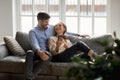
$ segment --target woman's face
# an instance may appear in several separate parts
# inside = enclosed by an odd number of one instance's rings
[[[59,23],[55,25],[55,31],[57,35],[62,35],[65,31],[65,27],[64,29],[63,23]]]

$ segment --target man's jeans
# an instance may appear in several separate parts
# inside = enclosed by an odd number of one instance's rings
[[[34,79],[38,74],[46,69],[48,65],[50,60],[51,60],[51,56],[52,57],[50,53],[48,53],[49,57],[49,60],[47,61],[42,61],[38,55],[36,54],[38,53],[35,53],[31,50],[29,50],[26,55],[26,63],[25,61],[26,65],[26,72],[25,70],[26,79]]]

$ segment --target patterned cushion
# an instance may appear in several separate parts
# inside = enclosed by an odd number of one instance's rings
[[[11,52],[12,53],[15,55],[22,56],[20,55],[25,55],[25,51],[23,49],[19,44],[13,37],[9,36],[6,36],[5,35],[4,40],[6,44],[6,45]]]

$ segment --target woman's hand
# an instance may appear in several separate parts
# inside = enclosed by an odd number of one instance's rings
[[[56,43],[57,46],[59,46],[63,44],[63,39],[58,39]]]
[[[68,48],[68,46],[64,38],[57,41],[61,42],[60,43],[60,46],[62,43],[64,48]]]
[[[59,48],[62,44],[62,39],[58,39],[56,43],[56,46],[55,51],[58,52],[59,52]]]
[[[56,45],[56,50],[55,48],[56,52],[59,52],[59,48],[62,44],[64,48],[68,48],[68,46],[64,38],[61,38],[57,40]]]
[[[68,48],[68,46],[65,40],[63,40],[64,46],[64,48]]]

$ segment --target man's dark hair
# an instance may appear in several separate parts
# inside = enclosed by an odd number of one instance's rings
[[[44,12],[39,12],[37,16],[37,20],[46,20],[50,18],[50,15]]]

